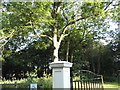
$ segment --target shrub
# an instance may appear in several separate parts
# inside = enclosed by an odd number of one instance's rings
[[[26,79],[17,80],[9,81],[11,80],[6,80],[0,81],[0,84],[13,84],[18,83],[16,84],[23,83],[21,84],[16,86],[14,85],[2,85],[2,88],[29,88],[30,87],[29,83],[30,84],[31,83],[37,83],[38,84],[38,88],[52,88],[52,77],[45,77],[37,78],[29,77]],[[27,84],[29,85],[26,85],[23,84]]]
[[[104,81],[107,82],[118,82],[118,77],[108,76],[104,76]]]

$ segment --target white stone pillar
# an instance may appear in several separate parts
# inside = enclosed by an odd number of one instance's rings
[[[53,89],[56,88],[70,88],[70,67],[72,67],[72,63],[71,63],[64,61],[56,61],[58,62],[54,62],[50,63],[50,67],[52,68],[53,84]]]

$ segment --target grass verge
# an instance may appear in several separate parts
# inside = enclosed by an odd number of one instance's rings
[[[120,88],[120,84],[119,84],[115,82],[110,83],[112,82],[107,82],[105,83],[104,84],[104,88]]]

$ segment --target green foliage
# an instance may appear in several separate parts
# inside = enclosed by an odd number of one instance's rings
[[[4,44],[4,42],[2,42],[2,40],[6,40],[7,41],[7,40],[10,41],[8,38],[10,38],[10,39],[13,37],[14,38],[13,41],[14,42],[13,45],[17,45],[17,48],[19,46],[20,43],[18,43],[18,42],[25,43],[27,42],[26,40],[27,40],[28,37],[29,37],[30,34],[33,34],[35,29],[37,29],[39,31],[41,30],[40,27],[45,27],[46,23],[48,25],[54,22],[54,20],[52,19],[52,17],[51,17],[51,13],[50,13],[51,12],[51,9],[47,7],[51,7],[51,3],[50,2],[48,3],[48,2],[44,3],[43,2],[35,2],[33,6],[31,2],[27,2],[25,3],[25,2],[9,2],[9,3],[5,3],[3,4],[3,8],[4,8],[3,10],[4,10],[4,12],[2,12],[2,29],[1,29],[1,32],[0,32],[1,34],[0,34],[2,38],[0,38],[0,44],[1,46],[0,47],[2,47],[3,44]],[[18,42],[16,42],[16,39]],[[34,38],[33,36],[32,38]],[[19,44],[17,45],[17,43]],[[43,23],[44,23],[44,26]],[[21,7],[23,7],[21,8]],[[43,17],[43,16],[45,16]],[[8,37],[6,38],[6,37]],[[22,42],[21,41],[22,41]],[[15,43],[16,42],[16,43]]]
[[[10,85],[2,86],[2,88],[29,88],[30,87],[30,83],[35,83],[39,84],[38,87],[39,88],[52,88],[52,78],[51,77],[45,78],[47,77],[43,77],[39,78],[33,78],[31,82],[30,78],[18,80],[8,81],[10,80],[4,80],[1,82],[0,83],[1,84],[13,84],[17,83],[17,84],[21,83],[21,84],[16,86],[14,85]],[[24,85],[24,84],[28,84],[29,85]],[[22,84],[23,84],[23,85],[22,86]],[[41,85],[40,86],[40,84],[41,84]]]
[[[0,61],[4,61],[4,57],[3,59],[2,55],[0,55]]]
[[[10,74],[8,75],[13,74],[11,75],[15,74],[15,77],[18,79],[22,77],[27,77],[32,75],[30,74],[34,75],[32,74],[33,72],[36,76],[40,77],[43,76],[44,70],[46,70],[45,73],[49,73],[51,71],[47,71],[49,70],[48,64],[52,61],[48,60],[52,57],[52,52],[51,54],[52,49],[50,45],[48,48],[44,49],[40,49],[36,48],[36,43],[38,42],[34,42],[34,44],[29,45],[27,49],[16,52],[11,51],[11,53],[7,51],[9,51],[10,50],[6,50],[3,52],[7,54],[5,55],[4,56],[5,60],[2,64],[3,70],[3,76],[4,74],[6,78],[7,76],[5,75]],[[10,67],[10,69],[9,70],[6,68]]]
[[[104,82],[117,82],[118,84],[118,76],[115,77],[111,76],[104,76]]]

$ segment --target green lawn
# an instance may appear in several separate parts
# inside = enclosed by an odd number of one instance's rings
[[[120,84],[116,83],[115,83],[108,82],[104,83],[104,88],[118,88],[119,87],[120,89]]]

